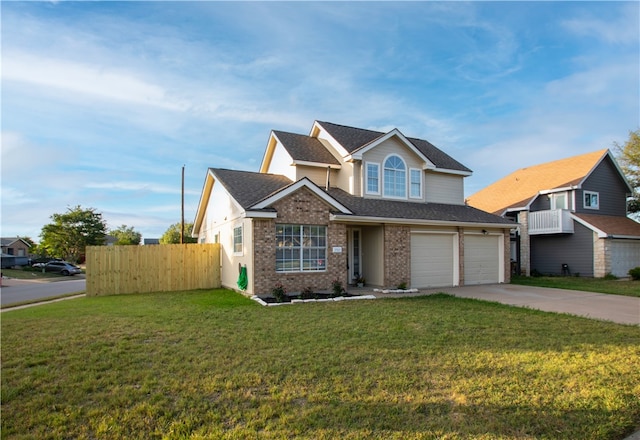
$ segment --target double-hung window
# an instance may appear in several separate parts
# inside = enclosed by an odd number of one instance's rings
[[[410,169],[410,198],[422,198],[422,174],[421,170],[417,169]]]
[[[379,171],[379,164],[367,162],[366,165],[366,194],[380,194],[380,187],[379,178],[380,180]]]
[[[384,196],[398,198],[406,198],[406,167],[404,161],[399,156],[393,155],[387,158],[384,163]]]
[[[243,235],[242,226],[238,226],[233,229],[233,247],[234,255],[242,255],[243,251]]]
[[[589,209],[599,209],[599,193],[597,192],[589,191],[585,191],[583,192],[584,204],[584,208]]]
[[[327,238],[327,226],[313,225],[278,224],[276,227],[276,272],[326,271]]]

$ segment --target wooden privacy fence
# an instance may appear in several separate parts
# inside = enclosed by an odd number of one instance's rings
[[[185,290],[216,288],[221,287],[220,264],[220,244],[173,244],[171,245],[121,246],[90,246],[86,248],[86,292],[88,296]]]

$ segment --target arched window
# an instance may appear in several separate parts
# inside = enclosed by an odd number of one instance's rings
[[[391,155],[384,161],[384,196],[402,198],[406,198],[406,166],[403,160],[399,156]]]

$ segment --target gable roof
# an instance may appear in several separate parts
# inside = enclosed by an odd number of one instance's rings
[[[290,155],[294,162],[316,163],[330,165],[340,165],[340,163],[317,138],[304,135],[273,130],[273,133]]]
[[[579,187],[582,183],[602,160],[610,154],[608,148],[589,153],[520,169],[495,182],[467,198],[469,204],[479,209],[497,214],[501,214],[511,209],[526,209],[541,191],[550,191],[555,189]]]
[[[1,246],[3,247],[7,247],[16,242],[16,241],[20,241],[22,242],[30,248],[30,244],[23,239],[19,237],[2,237],[1,239],[0,237]]]
[[[232,170],[216,168],[210,168],[211,172],[219,182],[227,191],[240,205],[244,209],[248,209],[259,201],[293,183],[290,179],[285,176],[281,175]]]
[[[615,216],[611,216],[592,214],[572,213],[574,219],[598,233],[599,237],[626,238],[633,238],[640,239],[640,223],[637,222],[627,217]]]
[[[322,126],[327,132],[351,154],[356,152],[386,135],[387,133],[346,126],[323,121],[316,121],[316,123]],[[427,141],[419,138],[405,138],[424,156],[439,169],[444,169],[458,171],[465,173],[471,173],[472,171]]]
[[[306,178],[293,182],[285,176],[244,171],[210,168],[209,172],[225,189],[245,211],[257,212],[262,211],[273,212],[269,205],[305,186],[335,208],[335,215],[339,216],[339,220],[363,220],[367,218],[392,220],[405,224],[428,223],[436,224],[457,223],[472,224],[480,226],[515,227],[515,223],[498,216],[464,205],[410,202],[379,199],[370,199],[354,196],[338,188],[322,189]],[[199,208],[194,225],[194,232],[198,230],[198,219],[202,214]]]

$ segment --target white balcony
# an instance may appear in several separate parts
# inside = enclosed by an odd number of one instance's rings
[[[530,212],[528,218],[529,222],[529,235],[553,234],[568,233],[573,233],[574,231],[573,221],[570,215],[570,211],[561,209],[556,209],[552,210],[547,210]]]

